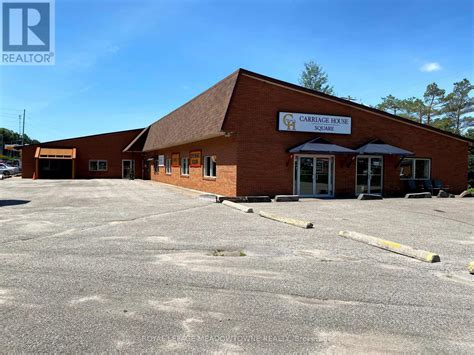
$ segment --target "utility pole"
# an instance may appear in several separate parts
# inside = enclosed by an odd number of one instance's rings
[[[21,136],[22,119],[22,115],[20,113],[19,118],[19,124],[18,137],[17,144],[21,143],[20,142]]]
[[[22,136],[22,140],[21,144],[22,146],[24,145],[25,129],[25,123],[26,113],[26,109],[24,109],[23,112],[23,123]]]

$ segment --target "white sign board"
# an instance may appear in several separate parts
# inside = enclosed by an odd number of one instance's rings
[[[158,158],[158,166],[165,166],[165,156],[163,155],[159,155]]]
[[[327,133],[338,134],[351,134],[351,117],[347,116],[340,116],[304,113],[279,112],[278,125],[278,131],[310,132]]]

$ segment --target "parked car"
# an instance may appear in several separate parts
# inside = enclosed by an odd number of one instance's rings
[[[16,169],[16,173],[20,173],[21,171],[21,165],[18,160],[10,160],[12,161],[8,161],[4,162],[4,164],[11,168],[15,168]]]
[[[8,165],[4,163],[0,163],[0,171],[2,171],[2,174],[7,175],[14,175],[18,174],[19,170],[17,167],[13,167],[9,166]],[[9,174],[5,174],[5,171],[9,172],[7,173]]]
[[[4,164],[0,164],[0,175],[1,175],[5,177],[11,176],[12,174],[11,170],[7,167],[3,167],[5,166]]]

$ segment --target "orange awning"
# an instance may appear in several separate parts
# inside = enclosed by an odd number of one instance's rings
[[[75,159],[76,157],[76,148],[48,148],[38,147],[36,150],[35,154],[35,158],[40,159]]]

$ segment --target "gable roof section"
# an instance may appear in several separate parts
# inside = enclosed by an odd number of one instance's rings
[[[177,109],[162,118],[151,125],[142,151],[151,151],[211,138],[223,135],[222,127],[235,86],[240,70],[233,73]]]
[[[121,151],[124,152],[141,152],[143,149],[144,144],[146,140],[148,131],[149,131],[149,127],[146,127]]]
[[[260,74],[243,69],[239,69],[239,74],[243,75],[272,84],[288,89],[301,92],[342,104],[386,118],[398,121],[402,123],[424,129],[446,136],[473,144],[474,140],[468,138],[457,134],[452,133],[430,126],[405,118],[371,107],[360,104],[344,99],[294,84]]]

